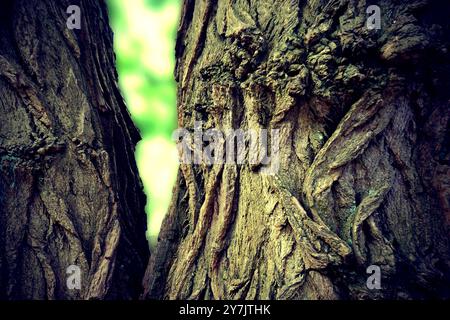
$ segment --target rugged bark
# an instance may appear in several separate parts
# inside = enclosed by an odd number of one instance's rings
[[[7,0],[0,3],[0,275],[0,299],[80,299],[137,298],[140,292],[142,278],[148,258],[148,246],[145,238],[146,220],[144,210],[145,200],[134,159],[134,146],[140,137],[132,123],[118,88],[111,33],[105,4],[101,1]],[[81,268],[82,290],[69,290],[66,285],[66,267],[76,265]],[[69,5],[79,5],[81,9],[81,30],[69,30],[66,26],[67,15],[66,10]]]
[[[163,224],[156,253],[151,257],[144,281],[145,298],[236,299],[333,299],[449,297],[449,168],[449,22],[444,13],[449,11],[449,5],[441,1],[381,1],[377,3],[351,0],[314,1],[232,0],[185,0],[176,48],[177,66],[179,126],[192,129],[196,120],[204,120],[203,128],[278,128],[281,133],[280,156],[282,165],[275,176],[260,174],[260,168],[247,165],[181,165],[171,207]],[[369,30],[366,26],[366,7],[374,3],[381,7],[381,30]],[[380,265],[382,274],[382,290],[369,290],[366,285],[368,265]]]

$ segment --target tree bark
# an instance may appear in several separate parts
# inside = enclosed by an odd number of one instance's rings
[[[381,30],[368,30],[366,9],[372,2],[348,0],[317,1],[229,0],[185,0],[177,39],[178,126],[192,130],[196,121],[203,120],[203,128],[280,129],[280,169],[276,175],[262,175],[259,168],[245,164],[181,165],[171,205],[162,227],[156,251],[151,257],[144,280],[144,298],[189,299],[350,299],[383,298],[397,299],[449,297],[450,156],[449,151],[449,21],[443,12],[449,12],[449,5],[439,1],[381,1]],[[381,268],[381,290],[370,290],[366,284],[370,264]]]
[[[0,299],[126,299],[137,298],[141,291],[141,283],[149,253],[146,238],[145,198],[134,159],[134,146],[140,137],[131,120],[118,88],[111,34],[105,2],[96,0],[66,1],[40,0],[5,0],[0,5],[0,257]],[[81,269],[81,290],[70,290],[66,285],[66,270],[72,264]],[[81,30],[71,30],[65,25],[69,16],[66,11],[70,4],[81,7]]]

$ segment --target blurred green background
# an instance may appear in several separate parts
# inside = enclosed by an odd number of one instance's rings
[[[109,10],[111,26],[114,32],[114,42],[120,86],[133,120],[140,131],[143,139],[137,146],[136,153],[136,159],[147,198],[148,229],[147,234],[151,246],[155,245],[162,220],[168,208],[177,170],[177,153],[175,144],[171,139],[171,135],[176,126],[176,85],[173,75],[175,60],[174,52],[177,28],[181,6],[181,0],[107,0]]]

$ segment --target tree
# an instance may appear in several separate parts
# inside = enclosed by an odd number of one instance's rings
[[[449,112],[449,22],[444,13],[449,11],[449,5],[438,1],[379,1],[381,28],[377,29],[377,7],[368,8],[373,2],[346,0],[318,1],[201,1],[185,0],[183,7],[176,48],[177,66],[179,126],[192,130],[196,121],[203,121],[203,129],[278,129],[280,133],[280,170],[274,175],[261,174],[261,166],[226,164],[181,164],[171,206],[162,227],[156,251],[151,257],[144,281],[144,298],[239,299],[333,299],[449,297],[449,225],[450,221]],[[380,270],[381,290],[371,282]]]
[[[137,298],[141,291],[141,284],[149,254],[145,237],[146,219],[144,211],[145,199],[134,158],[134,146],[140,137],[131,120],[118,88],[114,54],[106,7],[103,1],[6,0],[0,3],[0,106],[1,110],[0,143],[0,299],[86,299]],[[69,29],[74,21],[67,22],[76,11],[67,10],[70,5],[76,5],[80,8],[81,29]],[[66,284],[70,277],[80,275],[81,290],[77,290],[76,278],[72,290]]]

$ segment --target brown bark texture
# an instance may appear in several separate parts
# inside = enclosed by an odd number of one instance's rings
[[[3,0],[0,4],[0,293],[0,299],[129,299],[138,297],[149,253],[145,237],[146,219],[144,211],[145,199],[134,159],[134,146],[140,137],[131,120],[118,88],[112,34],[109,26],[106,6],[103,1]],[[66,285],[67,269],[72,264],[81,269],[81,290],[70,290]],[[66,11],[70,5],[78,5],[81,10],[81,30],[71,30],[65,25],[69,16]]]
[[[151,257],[144,280],[144,298],[187,299],[354,299],[385,298],[396,299],[449,297],[450,156],[449,151],[449,109],[450,87],[448,2],[443,1],[267,0],[185,0],[176,45],[178,93],[178,126],[193,130],[195,121],[203,121],[203,128],[280,129],[280,169],[276,175],[262,175],[261,167],[245,164],[181,165],[171,205],[162,227],[156,251]],[[377,4],[381,10],[381,29],[369,30],[366,25],[368,5]],[[370,264],[381,268],[381,290],[370,290],[366,284]]]

